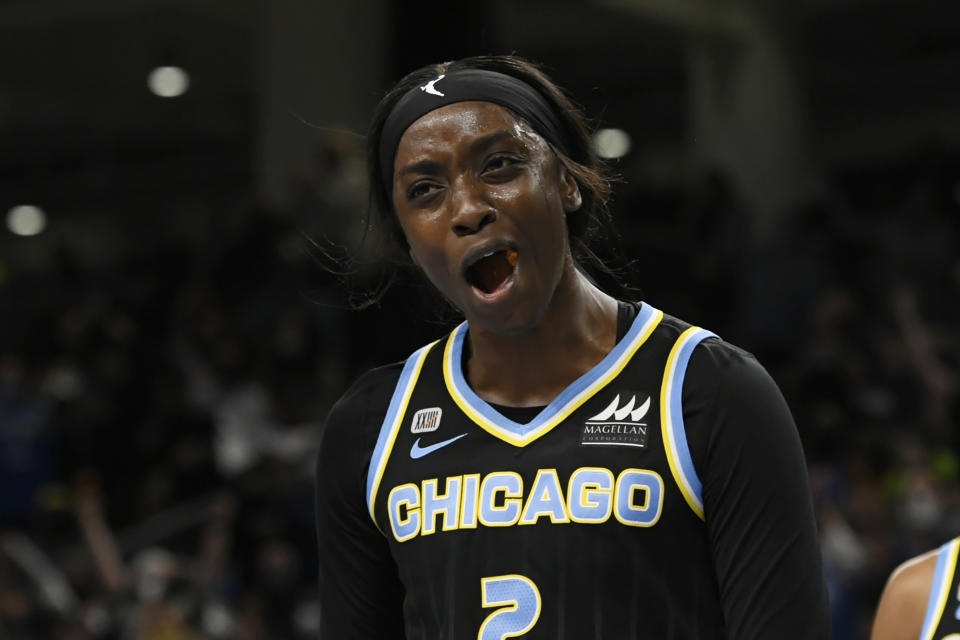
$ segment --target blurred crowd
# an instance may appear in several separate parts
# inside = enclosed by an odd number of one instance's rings
[[[311,457],[319,420],[339,386],[342,361],[339,331],[322,306],[295,294],[278,253],[276,225],[260,216],[237,237],[220,237],[203,257],[157,249],[110,269],[83,268],[63,252],[52,272],[11,277],[0,290],[4,335],[0,358],[0,530],[0,638],[315,638],[317,611],[312,597],[315,578],[312,516]]]
[[[22,273],[10,268],[0,288],[0,639],[290,639],[318,637],[312,497],[313,452],[324,414],[354,376],[373,365],[399,359],[444,329],[437,315],[424,324],[414,285],[400,284],[375,308],[353,313],[341,282],[309,248],[317,220],[342,220],[340,205],[306,190],[296,213],[248,211],[197,250],[155,245],[108,267],[85,265],[63,247],[50,269]],[[960,534],[960,462],[957,455],[960,365],[960,170],[939,156],[838,178],[820,197],[770,225],[756,225],[726,181],[711,175],[683,190],[623,189],[614,205],[628,277],[653,305],[713,330],[756,354],[778,381],[794,413],[808,459],[838,639],[864,637],[884,580],[897,563]]]
[[[736,197],[719,179],[706,180],[678,202],[664,201],[664,207],[638,221],[637,233],[646,228],[649,246],[630,255],[657,254],[653,260],[641,260],[661,306],[716,330],[722,337],[755,353],[780,386],[794,414],[807,456],[837,640],[866,638],[879,595],[889,574],[900,563],[960,535],[960,237],[960,161],[927,154],[901,164],[838,176],[831,188],[748,244]],[[674,249],[677,238],[688,238],[686,252]],[[682,218],[667,216],[671,208],[686,212]],[[650,237],[650,218],[659,221]],[[659,264],[686,265],[665,270]]]

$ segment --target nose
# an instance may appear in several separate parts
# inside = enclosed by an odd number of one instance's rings
[[[453,232],[460,237],[474,234],[495,220],[497,216],[495,208],[488,203],[484,197],[483,189],[480,185],[472,184],[470,180],[462,180],[460,184],[455,187],[451,203],[453,209],[452,213],[451,222]]]

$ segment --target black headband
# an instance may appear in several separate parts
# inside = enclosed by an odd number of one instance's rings
[[[527,122],[535,131],[561,151],[568,152],[563,124],[548,101],[535,89],[523,81],[507,74],[481,69],[462,69],[439,75],[433,80],[410,90],[398,101],[386,120],[381,134],[379,154],[380,166],[387,197],[391,198],[396,149],[403,134],[410,125],[429,112],[452,103],[471,101],[491,102],[507,108]]]

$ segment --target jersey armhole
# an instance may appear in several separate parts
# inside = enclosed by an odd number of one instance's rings
[[[660,408],[662,436],[671,473],[687,503],[693,511],[701,520],[705,520],[702,493],[702,484],[694,466],[686,436],[683,414],[682,399],[683,383],[690,358],[696,346],[706,339],[719,337],[713,333],[698,327],[690,327],[681,334],[673,346],[668,357],[661,388]]]
[[[375,502],[384,471],[405,414],[409,400],[418,380],[425,358],[436,341],[419,349],[410,356],[405,363],[394,391],[380,429],[377,441],[372,454],[367,474],[366,493],[368,512],[376,527],[383,533],[382,529],[377,522],[375,512]]]
[[[919,638],[921,640],[931,640],[945,608],[957,563],[958,553],[960,549],[960,537],[943,545],[938,552],[937,561],[923,625]]]

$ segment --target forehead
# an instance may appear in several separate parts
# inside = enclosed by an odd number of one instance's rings
[[[451,104],[431,111],[414,122],[403,134],[398,145],[396,159],[399,166],[402,158],[409,157],[443,146],[455,145],[498,132],[509,132],[517,139],[535,144],[543,140],[529,125],[518,119],[507,109],[495,103],[478,101],[470,101]]]

